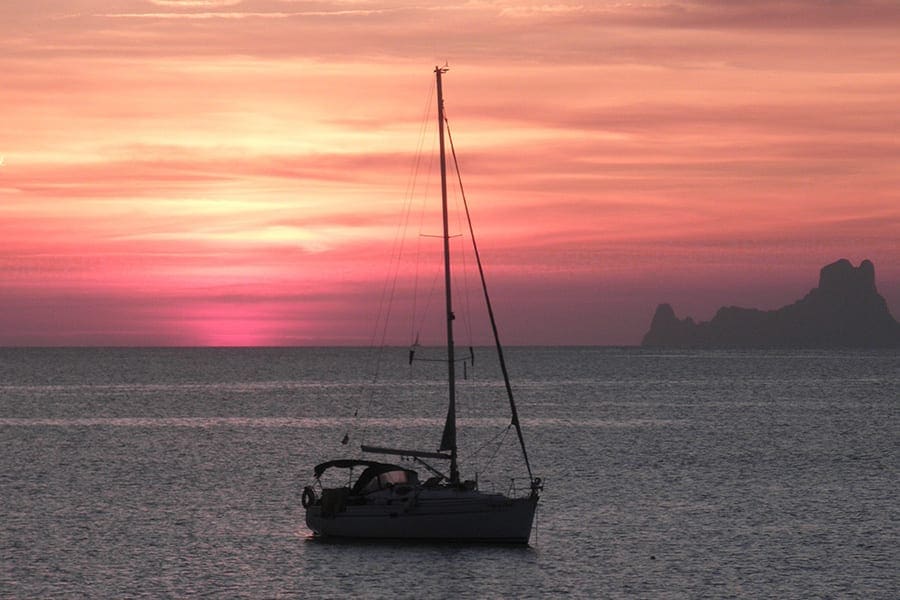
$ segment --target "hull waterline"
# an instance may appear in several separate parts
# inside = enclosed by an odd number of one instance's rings
[[[493,494],[457,494],[456,499],[450,491],[431,498],[421,497],[405,502],[349,504],[338,512],[327,513],[319,503],[309,506],[306,513],[306,523],[316,536],[327,538],[385,540],[439,541],[528,544],[537,501],[533,497],[512,499]]]

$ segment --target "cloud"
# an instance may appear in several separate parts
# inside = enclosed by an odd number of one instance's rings
[[[796,63],[796,68],[857,69],[862,62],[847,60],[861,48],[842,47],[851,44],[872,45],[869,61],[887,62],[900,51],[897,41],[887,50],[859,33],[867,31],[886,33],[900,24],[900,5],[892,1],[822,2],[814,0],[757,3],[686,1],[630,3],[544,3],[451,1],[446,3],[297,2],[246,0],[242,3],[160,0],[154,6],[129,0],[109,8],[109,4],[85,0],[70,18],[49,22],[46,14],[25,8],[11,13],[7,42],[18,55],[57,56],[128,54],[163,57],[240,55],[258,57],[300,57],[322,60],[368,61],[372,56],[404,61],[414,57],[449,59],[456,63],[508,65],[547,64],[611,65],[650,63],[687,67],[715,62],[753,68],[775,56],[784,64]],[[811,42],[797,37],[830,35],[826,48],[831,55],[827,64],[804,51]]]
[[[92,16],[110,19],[140,19],[163,20],[200,20],[223,19],[233,20],[258,18],[265,19],[282,19],[295,16],[302,16],[298,13],[270,12],[150,12],[146,13],[99,13]]]
[[[239,4],[244,0],[149,0],[150,3],[158,6],[162,6],[170,8],[222,8]]]
[[[0,34],[4,34],[1,153],[7,160],[0,170],[0,271],[26,313],[29,298],[46,303],[44,327],[75,292],[137,306],[137,296],[171,297],[197,311],[223,305],[262,305],[266,294],[319,307],[346,293],[350,304],[381,281],[372,255],[388,254],[427,105],[432,66],[448,58],[447,106],[482,247],[499,277],[500,297],[536,299],[517,317],[524,328],[539,313],[561,315],[541,335],[577,332],[587,344],[600,317],[589,313],[600,288],[622,300],[615,320],[643,323],[667,289],[731,287],[757,264],[778,270],[778,282],[865,246],[879,265],[879,284],[897,287],[897,162],[900,157],[898,3],[873,1],[748,3],[674,0],[641,3],[469,1],[446,2],[135,0],[74,0],[52,16],[40,2],[0,2]],[[342,317],[355,323],[359,314],[338,301],[341,310],[313,315],[340,329]],[[114,313],[124,331],[135,312]],[[566,309],[551,297],[564,289]],[[269,322],[263,312],[246,322]]]
[[[300,4],[289,0],[275,0],[277,4],[246,2],[242,0],[150,0],[152,4],[165,8],[184,9],[173,12],[128,11],[95,13],[93,17],[117,19],[202,20],[220,19],[229,20],[256,19],[323,18],[357,18],[394,12],[403,9],[390,7],[359,7],[360,3],[335,1],[315,3],[303,2],[304,5],[313,4],[319,8],[300,10],[282,10],[283,5]],[[239,11],[213,10],[209,9],[228,8],[239,5],[246,6],[248,10]]]
[[[722,2],[715,0],[688,0],[679,2],[667,3],[656,10],[646,20],[639,18],[636,23],[643,21],[654,26],[690,28],[743,29],[841,29],[857,26],[880,28],[893,28],[900,22],[900,5],[892,0],[766,0],[754,2]]]
[[[179,8],[205,8],[228,7],[240,4],[244,0],[149,0],[149,2],[157,6]]]

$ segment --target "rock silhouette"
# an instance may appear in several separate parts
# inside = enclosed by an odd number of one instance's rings
[[[643,339],[642,346],[669,347],[862,347],[869,348],[900,347],[900,325],[889,312],[886,302],[876,289],[874,264],[864,259],[858,268],[844,258],[821,268],[818,286],[799,301],[775,310],[765,311],[732,306],[720,308],[711,321],[696,323],[690,318],[679,320],[669,304],[659,305],[651,323],[650,329]]]

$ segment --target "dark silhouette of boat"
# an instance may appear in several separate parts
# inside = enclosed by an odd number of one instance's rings
[[[435,67],[438,112],[443,230],[443,255],[446,331],[446,355],[448,390],[448,409],[440,446],[436,451],[392,448],[362,445],[361,450],[366,453],[406,457],[425,467],[433,476],[422,482],[417,471],[397,464],[352,458],[337,459],[321,463],[314,468],[314,484],[304,489],[302,501],[306,512],[306,523],[316,536],[331,538],[486,542],[527,544],[542,486],[541,479],[533,476],[528,457],[481,263],[467,207],[466,214],[496,348],[510,406],[511,424],[515,427],[530,482],[521,496],[481,491],[476,481],[460,479],[457,452],[456,397],[456,362],[454,342],[454,316],[451,291],[451,263],[448,221],[444,107],[441,76],[447,71],[447,67]],[[321,478],[325,473],[337,469],[351,471],[362,470],[351,485],[331,488],[322,487]],[[437,461],[448,464],[446,471],[436,467]]]

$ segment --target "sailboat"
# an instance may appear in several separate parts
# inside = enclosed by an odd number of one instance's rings
[[[445,122],[442,77],[449,69],[444,66],[433,69],[436,80],[443,233],[443,259],[446,327],[446,357],[448,390],[448,411],[438,450],[403,449],[366,445],[359,446],[363,453],[403,457],[423,466],[433,475],[423,482],[415,469],[393,463],[355,458],[343,458],[324,462],[314,466],[314,483],[304,488],[301,502],[306,512],[306,524],[316,537],[331,538],[476,542],[528,544],[542,485],[541,479],[533,476],[486,285],[480,257],[472,235],[472,242],[498,358],[510,406],[511,424],[515,428],[530,483],[519,496],[480,490],[477,481],[460,479],[457,446],[456,399],[457,361],[454,344],[454,316],[451,289],[451,265],[447,191],[447,164],[445,148]],[[322,483],[323,474],[334,470],[351,470],[345,486],[326,488]],[[448,464],[443,472],[436,464]]]

